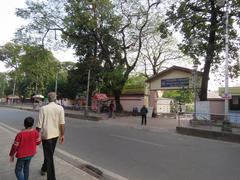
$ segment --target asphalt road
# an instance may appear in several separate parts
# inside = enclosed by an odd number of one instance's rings
[[[128,179],[137,180],[227,180],[240,180],[240,145],[232,143],[181,135],[171,132],[164,131],[160,132],[153,132],[142,129],[137,129],[100,122],[95,122],[83,120],[66,118],[66,140],[64,145],[58,145],[58,148],[70,154],[74,157],[78,157],[84,160],[118,174]],[[0,122],[17,129],[21,129],[25,117],[30,115],[36,118],[37,114],[32,112],[0,108]]]

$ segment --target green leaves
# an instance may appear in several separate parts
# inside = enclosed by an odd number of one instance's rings
[[[55,79],[56,74],[58,71],[57,67],[58,63],[56,59],[54,57],[51,52],[41,48],[42,47],[30,46],[24,46],[24,49],[25,53],[22,57],[22,62],[20,67],[21,69],[25,74],[28,80],[29,79],[32,83],[33,84],[37,84],[38,88],[41,91],[37,93],[44,93],[47,83],[53,78]]]
[[[167,13],[168,17],[167,21],[174,26],[176,31],[180,31],[183,36],[183,41],[179,45],[181,51],[186,55],[190,56],[194,61],[202,59],[200,63],[204,65],[204,72],[202,81],[202,85],[200,99],[205,101],[207,98],[207,94],[209,74],[213,66],[214,66],[213,70],[217,70],[219,66],[220,68],[224,60],[224,57],[220,55],[225,52],[225,35],[224,37],[225,31],[224,8],[219,8],[216,4],[217,1],[205,0],[182,0],[179,4],[173,5]],[[231,11],[229,18],[229,33],[228,35],[230,40],[229,43],[229,51],[231,64],[230,64],[230,69],[235,69],[237,70],[231,72],[235,73],[240,71],[236,69],[238,64],[239,63],[235,60],[238,59],[237,51],[235,41],[236,43],[237,32],[233,25],[233,24],[238,22],[239,4],[236,0],[232,0],[234,1],[230,1],[231,7]]]
[[[143,94],[145,89],[145,80],[147,79],[144,74],[140,74],[142,73],[138,74],[128,77],[130,78],[126,81],[126,82],[123,88],[123,91],[122,92],[126,94],[128,93],[132,93],[135,94],[139,93]]]
[[[58,63],[51,52],[38,46],[22,45],[11,43],[6,43],[0,50],[0,55],[1,59],[11,71],[8,75],[10,76],[10,81],[13,88],[16,84],[18,90],[17,94],[22,95],[27,95],[29,96],[37,91],[44,94],[47,86],[50,81],[54,78],[55,79],[56,74],[59,70],[57,69]],[[13,80],[16,79],[17,81]]]
[[[7,68],[11,68],[16,69],[18,68],[20,61],[19,63],[20,59],[20,54],[22,50],[21,48],[22,48],[21,46],[13,43],[8,42],[10,43],[6,43],[0,50],[0,61],[4,62]]]
[[[172,90],[164,91],[163,97],[166,98],[171,98],[173,99],[177,102],[186,103],[191,103],[193,98],[193,92],[189,89],[182,89],[180,90]]]

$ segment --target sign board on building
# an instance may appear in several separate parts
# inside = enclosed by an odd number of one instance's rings
[[[225,92],[221,97],[224,99],[228,99],[226,100],[232,99],[232,95],[230,94],[225,94]]]
[[[161,82],[161,87],[182,87],[189,86],[189,79],[188,77],[186,78],[180,78],[166,79],[162,79]]]

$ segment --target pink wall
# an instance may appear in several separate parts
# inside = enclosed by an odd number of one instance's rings
[[[120,97],[120,101],[124,111],[132,112],[133,111],[133,107],[137,107],[139,112],[139,110],[140,110],[144,103],[144,96],[143,94],[141,95],[130,95],[124,96],[124,95]],[[114,97],[109,97],[109,99],[113,99],[114,101]]]
[[[139,110],[140,110],[144,103],[144,98],[143,96],[141,97],[121,97],[120,100],[121,98],[121,103],[124,111],[128,111],[132,112],[133,108],[133,107],[137,107],[138,109]]]
[[[222,100],[209,100],[210,106],[210,110],[211,112],[209,113],[214,114],[224,114],[224,101]]]

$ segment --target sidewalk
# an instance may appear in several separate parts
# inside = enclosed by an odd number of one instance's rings
[[[12,132],[5,128],[1,126],[0,127],[0,135],[1,139],[0,144],[1,149],[0,164],[0,180],[12,180],[16,179],[14,171],[15,167],[16,160],[15,158],[14,163],[9,162],[9,156],[8,156],[10,149],[15,137],[15,133]],[[77,168],[66,162],[55,156],[55,161],[56,179],[61,180],[96,180],[96,178]],[[40,144],[40,147],[38,147],[38,152],[36,156],[32,159],[30,166],[30,171],[29,180],[47,180],[46,176],[41,176],[40,173],[40,168],[42,164],[43,156],[43,152]]]

